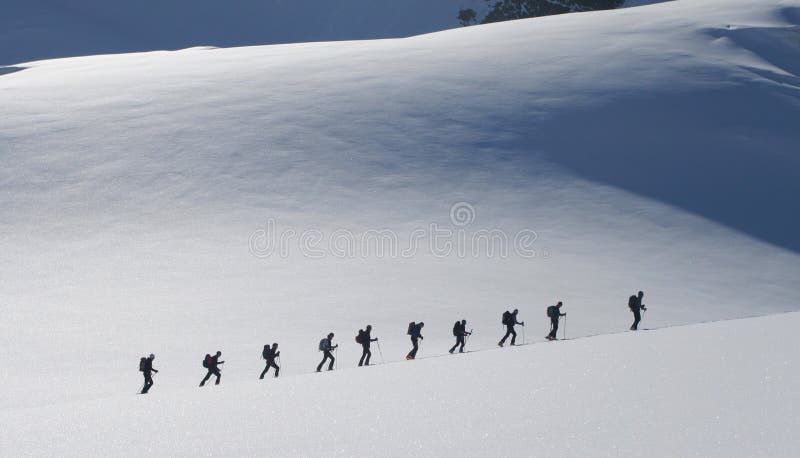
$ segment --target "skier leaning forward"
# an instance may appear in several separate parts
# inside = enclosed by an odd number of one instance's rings
[[[146,394],[152,386],[154,384],[152,376],[152,372],[158,373],[158,370],[153,368],[153,361],[155,357],[152,353],[147,357],[145,357],[140,360],[140,370],[143,374],[144,378],[144,384],[140,394]]]
[[[278,378],[280,367],[276,363],[276,358],[280,356],[280,351],[278,351],[278,343],[273,343],[271,347],[265,344],[262,353],[262,358],[266,361],[266,365],[264,369],[260,375],[259,379],[263,379],[269,370],[270,368],[274,368],[275,372],[274,377]]]
[[[216,378],[215,385],[220,385],[221,375],[218,365],[220,364],[224,364],[224,361],[219,361],[220,356],[222,355],[221,351],[217,351],[214,356],[207,354],[203,362],[203,367],[207,368],[207,373],[200,383],[199,387],[203,387],[213,374]]]
[[[629,330],[637,330],[639,324],[641,320],[641,312],[642,310],[646,311],[647,310],[645,306],[642,302],[643,298],[643,292],[640,290],[636,296],[630,296],[628,305],[630,309],[634,315],[634,321]]]
[[[362,347],[362,354],[358,364],[359,367],[364,366],[369,366],[370,364],[371,353],[370,346],[371,342],[375,342],[379,339],[375,338],[371,338],[372,325],[367,325],[365,330],[360,330],[357,337],[357,341]]]
[[[421,335],[421,331],[424,326],[424,322],[416,323],[411,322],[409,326],[408,333],[410,337],[412,344],[412,348],[406,357],[407,360],[411,360],[415,359],[419,348],[419,340],[425,338]]]
[[[467,322],[465,319],[460,321],[456,321],[453,328],[453,334],[456,338],[456,342],[453,347],[449,350],[449,353],[453,354],[456,348],[460,346],[459,350],[460,354],[464,352],[465,342],[465,337],[471,335],[471,332],[466,331],[466,326]]]
[[[513,312],[505,311],[502,317],[502,323],[507,327],[506,333],[503,338],[499,341],[498,346],[503,347],[506,340],[511,335],[511,341],[510,345],[516,345],[515,341],[517,334],[514,328],[515,325],[519,325],[523,326],[526,324],[523,322],[518,322],[517,319],[518,309],[514,309]]]
[[[322,339],[319,344],[319,350],[323,352],[324,354],[323,360],[321,361],[317,367],[316,372],[321,372],[321,370],[327,360],[330,360],[330,363],[328,367],[328,371],[333,370],[335,359],[331,351],[338,348],[338,344],[336,345],[332,345],[332,340],[334,336],[334,333],[329,333],[326,338]]]
[[[566,316],[566,313],[561,313],[560,310],[563,304],[560,300],[556,305],[547,307],[547,315],[550,319],[551,323],[551,332],[545,337],[549,340],[556,340],[556,337],[559,324],[559,320],[561,316]]]

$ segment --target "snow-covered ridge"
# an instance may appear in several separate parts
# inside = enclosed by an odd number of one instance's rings
[[[136,390],[138,357],[154,351],[169,374],[156,389],[168,391],[198,383],[202,355],[220,348],[231,363],[224,382],[242,383],[257,375],[261,345],[277,340],[285,353],[285,374],[309,373],[317,363],[316,341],[332,330],[343,343],[342,363],[354,364],[354,331],[371,322],[389,354],[406,353],[405,324],[426,321],[425,353],[449,349],[452,321],[464,317],[476,330],[475,347],[492,347],[499,337],[500,312],[517,305],[531,339],[541,340],[547,330],[544,306],[564,300],[572,336],[613,332],[630,325],[627,296],[640,288],[646,292],[650,325],[658,326],[797,310],[800,303],[798,245],[798,113],[796,44],[798,1],[674,1],[640,8],[520,21],[442,32],[405,39],[141,53],[33,62],[0,76],[0,299],[0,345],[16,357],[5,363],[3,409],[90,400]],[[275,257],[261,259],[251,254],[249,240],[272,217],[281,229],[364,232],[387,229],[407,240],[415,229],[435,223],[456,230],[448,214],[456,202],[468,202],[477,214],[466,230],[536,231],[538,258],[499,258],[420,255],[409,258]]]
[[[402,37],[451,28],[459,25],[456,17],[460,8],[483,9],[483,0],[345,0],[327,1],[313,0],[297,1],[275,0],[116,0],[4,0],[0,17],[0,66],[48,58],[185,48],[210,45],[224,47],[281,43]]]

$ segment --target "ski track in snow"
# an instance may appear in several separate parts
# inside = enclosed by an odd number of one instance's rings
[[[212,387],[150,392],[147,396],[127,396],[54,406],[1,411],[0,418],[7,427],[0,430],[0,446],[18,456],[140,456],[145,453],[171,456],[268,454],[272,456],[409,456],[537,456],[556,453],[562,456],[761,456],[792,457],[800,450],[795,432],[800,423],[796,406],[800,399],[792,384],[797,377],[797,329],[800,313],[669,328],[645,333],[627,333],[566,341],[561,344],[525,346],[513,351],[478,352],[461,358],[435,358],[399,364],[266,381],[239,382]]]

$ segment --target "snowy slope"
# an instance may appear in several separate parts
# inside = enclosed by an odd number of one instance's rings
[[[797,378],[799,313],[608,336],[429,359],[261,382],[248,381],[201,390],[156,391],[146,397],[121,396],[82,403],[0,412],[0,449],[8,456],[417,456],[606,456],[651,457],[693,456],[716,457],[794,457],[800,454]]]
[[[799,310],[799,211],[797,32],[799,1],[678,1],[622,10],[527,20],[436,33],[405,39],[145,53],[33,62],[0,76],[0,308],[0,345],[9,355],[0,374],[2,409],[85,401],[136,391],[138,357],[154,351],[163,369],[157,391],[174,392],[193,387],[202,375],[202,355],[221,348],[227,361],[225,383],[243,383],[258,375],[261,345],[277,340],[283,346],[286,375],[309,373],[317,362],[316,342],[330,330],[336,331],[343,366],[356,363],[355,331],[371,322],[388,358],[398,360],[407,352],[406,325],[411,320],[427,322],[423,355],[441,354],[449,347],[453,320],[465,317],[476,330],[474,348],[491,348],[499,337],[501,311],[518,305],[529,340],[541,341],[548,328],[543,307],[564,299],[572,336],[612,332],[628,327],[627,295],[645,289],[649,327]],[[250,248],[272,217],[280,230],[363,233],[392,229],[405,248],[417,228],[500,230],[512,237],[522,230],[535,230],[534,257],[434,256],[424,239],[413,256],[304,257],[294,237],[289,256],[256,257]],[[457,202],[471,203],[476,218],[464,227],[451,222],[450,211]]]
[[[457,13],[462,8],[473,8],[480,12],[485,8],[483,0],[338,0],[334,1],[246,0],[82,0],[3,0],[0,16],[0,65],[48,58],[207,46],[223,47],[281,43],[399,37],[458,27]]]

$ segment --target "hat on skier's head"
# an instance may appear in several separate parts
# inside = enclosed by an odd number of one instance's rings
[[[151,360],[155,358],[155,356],[152,352],[149,356],[149,357]]]

